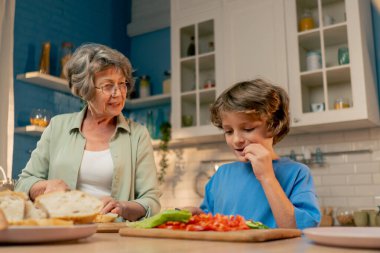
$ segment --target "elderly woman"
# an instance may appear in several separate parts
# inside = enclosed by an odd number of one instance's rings
[[[86,101],[87,105],[80,112],[61,115],[54,117],[42,135],[26,166],[20,175],[15,190],[27,192],[32,200],[39,195],[54,191],[76,189],[89,193],[102,199],[104,204],[103,213],[116,213],[125,219],[133,221],[145,216],[150,216],[160,211],[159,192],[157,185],[156,170],[152,147],[149,134],[146,128],[130,120],[125,119],[121,112],[124,106],[127,96],[134,84],[131,65],[128,59],[119,52],[100,44],[85,44],[78,48],[69,62],[65,65],[65,71],[71,91],[75,95]]]

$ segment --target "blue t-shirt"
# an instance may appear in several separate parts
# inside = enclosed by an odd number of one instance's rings
[[[213,214],[219,213],[225,215],[241,215],[246,219],[251,219],[255,221],[259,221],[272,228],[277,227],[273,214],[262,187],[253,172],[252,167],[250,162],[232,162],[234,163],[225,164],[220,167],[207,184],[205,190],[205,197],[200,207],[206,213],[210,212]],[[286,195],[294,206],[295,212],[296,226],[300,229],[317,226],[320,221],[321,216],[312,178],[309,169],[306,165],[295,162],[287,158],[272,161],[275,175]]]

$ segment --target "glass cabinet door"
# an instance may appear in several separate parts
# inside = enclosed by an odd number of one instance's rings
[[[215,44],[214,27],[214,20],[211,19],[191,25],[180,28],[180,87],[180,99],[181,107],[180,111],[181,125],[182,128],[202,126],[210,124],[209,115],[209,107],[211,103],[215,101],[216,96],[215,69],[215,57],[214,48]]]
[[[296,0],[298,27],[298,44],[301,93],[302,101],[302,113],[314,113],[325,111],[339,110],[353,107],[353,100],[350,73],[349,50],[345,9],[345,0]]]

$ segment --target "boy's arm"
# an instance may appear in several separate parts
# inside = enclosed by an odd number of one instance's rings
[[[254,174],[261,184],[270,206],[278,227],[281,228],[296,228],[296,221],[294,213],[294,207],[293,205],[286,195],[276,177],[273,169],[272,160],[276,155],[273,150],[272,145],[273,138],[265,138],[262,143],[252,143],[244,148],[245,159],[251,162]]]
[[[276,223],[279,228],[296,228],[297,226],[296,222],[294,206],[293,205],[286,195],[278,181],[277,178],[265,178],[260,181],[268,201],[275,219]]]

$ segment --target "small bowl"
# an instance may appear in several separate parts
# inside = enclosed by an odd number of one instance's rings
[[[45,109],[33,109],[30,115],[30,123],[37,126],[44,127],[48,126],[49,123],[51,118],[51,112]]]

